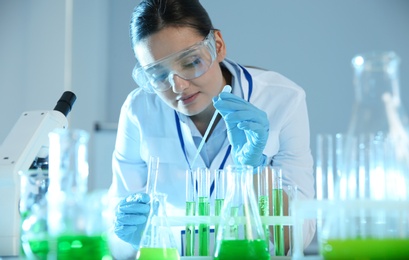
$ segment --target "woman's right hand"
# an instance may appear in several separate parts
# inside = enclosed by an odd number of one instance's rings
[[[124,241],[130,243],[135,249],[139,249],[139,244],[147,221],[150,210],[150,196],[145,193],[137,193],[130,195],[119,202],[117,208],[116,213],[116,217],[114,225],[114,231],[117,236]]]

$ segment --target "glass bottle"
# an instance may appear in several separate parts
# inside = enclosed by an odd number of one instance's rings
[[[179,260],[180,256],[177,247],[172,231],[168,222],[165,208],[166,206],[166,199],[167,195],[162,193],[155,193],[151,194],[151,208],[147,223],[141,239],[140,246],[137,256],[137,260],[148,260],[152,259],[161,260]]]
[[[270,259],[267,243],[266,243],[264,230],[259,213],[258,206],[253,187],[253,168],[249,166],[229,165],[226,169],[228,188],[227,186],[226,196],[221,216],[214,255],[214,260],[239,259],[256,260]]]
[[[409,125],[408,118],[401,103],[398,74],[400,59],[394,52],[374,52],[355,56],[352,60],[354,72],[355,102],[349,127],[345,138],[343,160],[339,181],[336,186],[336,206],[330,210],[329,217],[323,227],[323,236],[322,252],[325,259],[353,259],[357,258],[374,259],[407,259],[409,255],[409,227],[407,221],[409,213],[407,207],[401,207],[408,203],[409,147]]]
[[[49,148],[49,178],[50,182],[47,197],[48,208],[47,219],[48,230],[50,238],[50,250],[49,257],[60,259],[110,259],[110,254],[106,237],[107,227],[103,217],[104,213],[104,208],[101,200],[101,196],[97,196],[93,193],[87,194],[88,170],[88,146],[89,135],[86,131],[77,129],[59,129],[54,131],[49,134],[50,145]]]

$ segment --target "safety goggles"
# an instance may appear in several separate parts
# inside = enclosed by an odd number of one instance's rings
[[[173,85],[173,77],[176,75],[181,78],[187,80],[191,80],[200,77],[209,70],[216,57],[214,30],[211,30],[204,40],[195,44],[188,48],[176,53],[170,55],[155,62],[142,67],[136,65],[132,75],[137,85],[148,90],[165,91]]]

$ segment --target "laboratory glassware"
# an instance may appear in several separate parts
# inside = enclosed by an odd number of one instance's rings
[[[150,194],[151,200],[151,208],[146,226],[143,232],[137,256],[137,260],[148,260],[152,259],[159,260],[179,260],[180,257],[174,237],[167,219],[166,208],[166,200],[167,196],[166,194],[155,192],[157,193]]]
[[[210,216],[210,170],[206,168],[197,168],[198,193],[198,216]],[[208,223],[200,223],[199,226],[199,256],[206,256],[210,255],[210,227]]]
[[[258,260],[266,260],[270,258],[266,243],[264,231],[258,209],[258,206],[254,191],[253,182],[253,167],[245,165],[230,165],[225,169],[227,176],[227,183],[229,183],[226,192],[225,202],[222,210],[215,250],[213,255],[215,260],[237,259]]]
[[[49,135],[50,144],[49,149],[49,178],[50,182],[47,194],[47,225],[50,238],[49,243],[50,251],[48,257],[62,259],[95,259],[110,258],[110,254],[106,237],[107,225],[104,218],[104,208],[99,199],[95,199],[94,194],[88,194],[87,184],[88,180],[88,145],[89,135],[86,131],[78,129],[58,129],[51,132]]]
[[[404,259],[409,257],[409,234],[408,217],[409,213],[407,207],[393,207],[396,203],[408,203],[409,145],[409,127],[408,118],[401,102],[398,73],[399,69],[400,59],[394,52],[372,52],[355,56],[352,60],[352,64],[354,72],[355,100],[351,119],[344,143],[343,163],[339,180],[336,186],[335,198],[338,204],[326,217],[322,232],[321,251],[325,259],[354,259],[358,257],[369,259]]]
[[[146,189],[146,193],[149,194],[155,193],[156,191],[157,180],[159,168],[159,161],[160,161],[158,157],[150,156],[149,161],[148,169],[148,173]]]
[[[283,194],[282,179],[282,172],[281,168],[271,167],[272,173],[272,206],[273,216],[283,216],[284,214]],[[284,256],[285,254],[284,225],[274,225],[273,230],[274,228],[274,234],[275,256]]]
[[[186,213],[185,211],[186,216],[196,216],[196,188],[195,190],[197,180],[196,179],[196,171],[187,170],[186,173]],[[185,254],[183,255],[190,256],[195,256],[195,224],[187,223],[185,229],[185,235],[186,239],[185,248]]]
[[[214,208],[214,215],[218,217],[220,217],[222,208],[224,203],[226,191],[226,174],[224,170],[222,169],[218,169],[214,170],[214,191],[215,195]],[[217,222],[215,225],[215,241],[217,238],[217,234],[219,225]]]
[[[47,218],[47,207],[46,196],[49,184],[48,171],[48,167],[43,169],[39,168],[19,172],[21,185],[20,186],[20,198],[19,207],[21,218],[21,245],[24,256],[30,259],[47,259],[49,248],[48,241]]]
[[[266,217],[270,216],[270,184],[269,186],[270,180],[270,176],[271,172],[269,166],[259,166],[257,169],[257,188],[256,186],[257,193],[259,212],[260,216],[264,216]],[[265,224],[263,224],[264,232],[265,232],[266,242],[269,249],[270,239],[270,234],[269,225]]]

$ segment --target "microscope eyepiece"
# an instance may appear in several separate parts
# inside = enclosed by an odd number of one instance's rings
[[[54,109],[55,110],[60,112],[67,116],[68,114],[71,110],[73,105],[76,100],[76,96],[73,92],[67,91],[65,91],[62,95],[60,99],[58,101]]]

